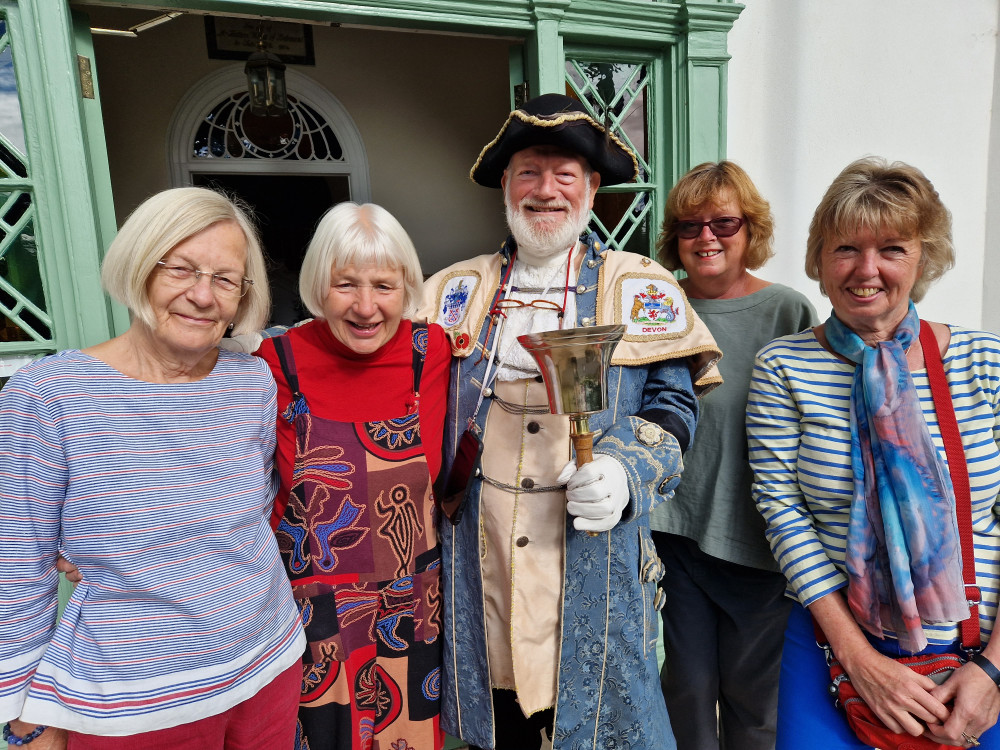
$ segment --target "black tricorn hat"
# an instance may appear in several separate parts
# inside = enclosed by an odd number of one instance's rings
[[[522,107],[511,112],[496,138],[483,149],[470,173],[470,177],[481,186],[501,188],[501,178],[512,156],[519,151],[533,146],[546,145],[557,146],[576,153],[587,159],[591,167],[600,174],[602,187],[634,180],[638,174],[638,165],[635,155],[621,140],[590,116],[578,100],[559,94],[544,94],[528,101]]]

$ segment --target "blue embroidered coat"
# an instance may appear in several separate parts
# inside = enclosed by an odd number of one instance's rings
[[[648,422],[636,415],[673,415],[665,421],[679,420],[693,439],[698,409],[692,378],[701,390],[721,382],[713,365],[721,354],[668,272],[649,260],[626,252],[604,251],[595,235],[589,235],[576,290],[577,326],[610,323],[611,295],[622,288],[616,280],[645,271],[669,278],[688,315],[688,332],[672,336],[670,341],[633,342],[633,352],[650,362],[636,365],[612,365],[608,380],[608,409],[590,417],[590,430],[601,431],[593,451],[615,457],[626,469],[631,499],[620,522],[609,532],[594,536],[576,530],[568,513],[566,519],[561,636],[553,750],[671,750],[675,745],[659,682],[656,654],[658,615],[657,582],[664,572],[649,535],[649,512],[672,495],[682,473],[681,447],[672,434],[657,429],[661,442],[649,446],[636,435]],[[443,547],[444,671],[442,678],[442,726],[446,731],[480,747],[493,747],[494,730],[480,551],[480,480],[476,480],[458,525],[442,518],[440,533]],[[456,355],[453,359],[445,439],[443,476],[451,465],[461,433],[474,412],[488,358],[468,355],[481,350],[490,328],[480,318],[450,330]],[[508,240],[500,253],[453,265],[428,280],[425,313],[441,322],[448,312],[441,306],[447,279],[473,272],[482,277],[489,299],[499,286],[499,269],[510,262],[514,241]],[[480,428],[486,423],[490,403],[488,398],[476,418]]]

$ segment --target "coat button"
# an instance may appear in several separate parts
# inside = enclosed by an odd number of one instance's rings
[[[578,294],[582,294],[586,292],[587,291],[587,287],[585,285],[581,284],[576,287],[576,291]]]
[[[537,422],[533,421],[527,424],[527,431],[532,434],[538,433],[540,429],[540,425]]]
[[[534,481],[530,478],[524,478],[521,482],[521,487],[525,489],[532,489],[535,485]]]
[[[483,396],[486,398],[491,398],[493,394],[493,392],[491,388],[487,387],[488,388],[483,389]]]
[[[523,548],[529,544],[529,540],[527,536],[520,536],[516,541],[516,546]]]

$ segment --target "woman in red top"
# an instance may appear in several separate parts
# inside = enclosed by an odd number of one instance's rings
[[[300,296],[316,319],[263,343],[257,354],[269,363],[278,385],[277,463],[281,481],[271,520],[307,633],[296,748],[312,750],[443,748],[443,736],[438,723],[440,688],[440,560],[431,484],[440,469],[450,347],[440,326],[414,324],[403,317],[420,297],[421,273],[414,245],[394,217],[376,204],[340,203],[324,215],[308,248],[300,276]]]

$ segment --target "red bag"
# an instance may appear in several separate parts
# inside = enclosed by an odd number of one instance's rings
[[[830,659],[830,672],[832,680],[830,690],[836,697],[838,705],[844,709],[850,727],[862,742],[882,750],[948,750],[954,746],[937,743],[923,736],[915,737],[905,733],[899,734],[890,731],[860,696],[837,659]],[[895,658],[895,660],[920,674],[928,676],[939,684],[943,683],[953,671],[964,664],[964,660],[956,654],[945,653]]]

